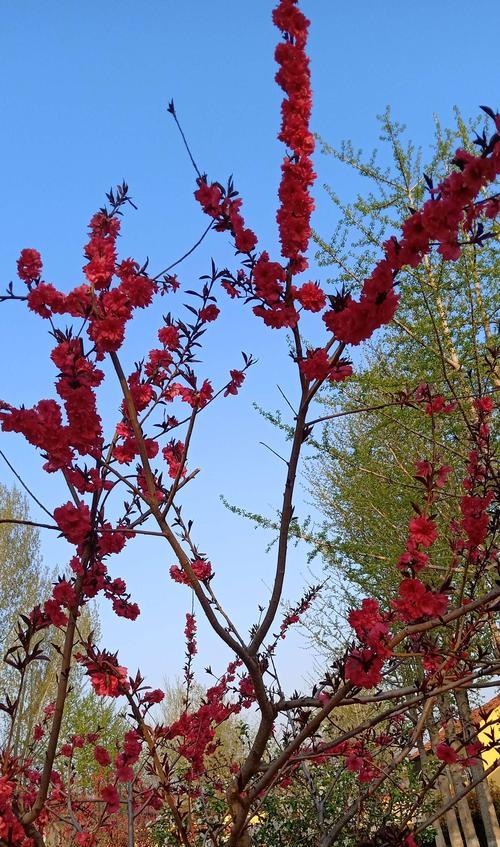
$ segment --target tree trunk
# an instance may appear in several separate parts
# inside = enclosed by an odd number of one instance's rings
[[[135,847],[135,826],[133,802],[133,782],[129,780],[127,788],[127,810],[128,832],[128,836],[127,843],[128,847]]]
[[[447,847],[440,821],[438,820],[434,822],[433,827],[435,830],[435,843],[436,847]],[[417,747],[419,752],[419,756],[422,770],[425,766],[428,758],[424,743],[421,736],[417,740]]]
[[[475,828],[467,797],[462,797],[457,803],[457,808],[461,826],[467,847],[480,847],[480,845]],[[456,749],[457,745],[455,722],[453,715],[448,710],[449,702],[449,698],[443,697],[439,699],[439,709],[440,715],[445,727],[446,739],[452,748]],[[466,784],[464,777],[464,773],[460,765],[456,763],[450,763],[447,768],[451,796],[459,794]]]
[[[488,781],[485,779],[476,786],[475,791],[486,838],[487,847],[500,847],[500,828]],[[465,741],[475,737],[475,729],[473,725],[467,691],[462,689],[455,692],[455,697],[459,711]],[[480,779],[484,772],[483,761],[478,756],[477,763],[470,766],[473,779]]]
[[[480,847],[480,843],[478,839],[468,801],[466,797],[462,797],[457,803],[457,808],[461,826],[465,839],[467,847]],[[459,765],[451,764],[447,769],[452,794],[458,795],[466,784]]]
[[[465,847],[454,807],[451,807],[445,814],[445,818],[451,847]],[[447,776],[443,771],[437,781],[437,786],[441,794],[444,803],[448,802],[452,799]],[[438,732],[434,724],[429,724],[429,730],[432,746],[434,751],[439,742]]]

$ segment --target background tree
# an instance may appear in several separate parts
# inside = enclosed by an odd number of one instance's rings
[[[391,324],[366,346],[361,369],[346,383],[322,396],[326,414],[334,418],[326,424],[308,475],[313,501],[326,520],[318,533],[305,526],[300,531],[325,558],[329,580],[322,594],[323,606],[311,624],[316,642],[328,651],[337,637],[339,621],[362,594],[374,594],[382,600],[392,594],[397,577],[396,567],[404,541],[405,519],[415,498],[415,463],[433,440],[437,441],[440,461],[451,466],[462,451],[471,417],[471,398],[479,388],[493,394],[499,385],[497,338],[499,257],[494,238],[479,251],[472,247],[451,263],[432,253],[418,269],[407,268],[402,277],[403,303]],[[344,203],[332,190],[328,190],[341,219],[330,242],[316,235],[319,263],[335,266],[337,279],[349,285],[363,277],[375,251],[391,229],[404,221],[410,207],[420,203],[428,187],[448,171],[451,151],[458,144],[471,150],[478,126],[466,126],[457,111],[455,129],[445,131],[437,120],[433,148],[422,178],[422,152],[404,141],[404,128],[392,120],[389,110],[381,118],[384,166],[377,164],[380,154],[365,158],[347,142],[338,151],[323,143],[323,152],[356,171],[365,187],[352,203]],[[399,402],[422,384],[435,385],[462,414],[433,416]],[[476,788],[488,845],[500,844],[500,833],[487,783]],[[454,510],[459,480],[452,477],[434,518],[440,527],[446,527]],[[436,585],[448,571],[449,551],[446,544],[435,544],[430,565]],[[470,710],[465,690],[457,693],[461,721],[470,724]],[[484,650],[495,650],[495,632],[483,632]],[[477,838],[469,822],[463,823],[467,844]],[[481,760],[472,766],[475,777],[482,767]],[[469,808],[461,803],[463,819]]]

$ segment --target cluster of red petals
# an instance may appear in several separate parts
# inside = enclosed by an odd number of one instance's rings
[[[95,736],[91,734],[86,737],[78,734],[71,735],[70,741],[62,745],[60,751],[61,755],[70,758],[73,754],[75,749],[82,749],[86,743],[91,741],[91,738],[95,740]]]
[[[95,693],[101,696],[117,697],[126,693],[129,689],[130,685],[128,679],[128,675],[127,668],[118,665],[116,656],[105,651],[100,651],[93,648],[92,655],[88,656],[80,654],[76,654],[76,659],[85,667]]]
[[[449,597],[445,594],[435,592],[427,588],[418,578],[404,578],[399,587],[399,595],[397,599],[392,601],[391,604],[405,622],[413,622],[424,617],[437,617],[441,615],[445,612],[448,605]]]
[[[252,309],[255,315],[262,318],[266,326],[275,329],[290,328],[294,328],[299,320],[299,316],[293,305],[286,305],[282,303],[278,303],[270,308],[262,306],[256,306]]]
[[[96,836],[91,833],[83,831],[76,833],[75,838],[75,844],[79,847],[95,847],[96,843]]]
[[[82,455],[99,455],[102,445],[102,433],[101,420],[97,412],[96,404],[95,389],[101,382],[104,376],[103,372],[95,367],[83,353],[83,346],[79,338],[60,342],[51,353],[51,359],[58,368],[60,372],[56,385],[56,390],[64,403],[68,424],[70,445]]]
[[[487,535],[490,518],[487,510],[493,500],[493,492],[489,492],[483,497],[477,496],[465,495],[461,500],[460,507],[462,515],[461,525],[467,535],[468,543],[474,549],[484,542]]]
[[[262,318],[265,324],[271,328],[279,329],[285,327],[294,328],[299,320],[299,315],[292,304],[283,302],[285,288],[286,272],[280,263],[271,261],[268,254],[265,250],[254,264],[252,277],[254,294],[262,303],[253,308],[253,313]]]
[[[294,287],[292,291],[294,297],[305,310],[315,313],[323,310],[326,305],[326,295],[317,282],[306,282],[298,288]]]
[[[415,544],[420,544],[424,547],[428,547],[433,544],[437,537],[437,531],[436,524],[429,518],[424,515],[420,515],[409,520],[409,530],[410,540]]]
[[[357,740],[350,742],[344,742],[335,746],[331,751],[332,755],[344,757],[347,770],[357,774],[359,781],[365,783],[371,782],[377,775],[377,771],[374,765],[372,755],[362,740]]]
[[[163,449],[162,453],[167,463],[169,471],[169,476],[174,480],[180,472],[182,478],[186,475],[186,471],[185,467],[181,470],[185,447],[184,443],[179,440],[172,439]]]
[[[254,686],[250,676],[246,675],[240,679],[238,686],[239,693],[242,699],[242,708],[248,708],[256,700],[256,696]]]
[[[280,263],[270,261],[268,253],[265,250],[260,256],[256,262],[253,269],[253,279],[255,295],[267,305],[272,306],[279,302],[284,289],[285,275],[285,271]]]
[[[142,748],[142,744],[139,734],[134,730],[130,730],[125,735],[123,748],[122,752],[118,754],[115,760],[116,778],[118,782],[131,782],[134,778],[134,774],[133,765],[138,761]]]
[[[368,688],[378,685],[382,677],[382,668],[385,660],[391,655],[391,651],[387,646],[389,635],[389,628],[385,617],[381,612],[377,600],[365,598],[362,602],[361,609],[351,611],[348,619],[362,645],[361,649],[352,649],[347,658],[344,670],[345,678],[357,686]]]
[[[77,602],[77,596],[73,585],[65,579],[61,579],[54,587],[52,593],[52,597],[44,602],[44,612],[51,624],[55,626],[63,626],[67,623],[68,617],[62,608],[71,609],[75,609]]]
[[[19,278],[29,284],[40,278],[42,273],[42,261],[40,253],[35,248],[26,248],[21,251],[17,264],[17,269]]]
[[[110,765],[111,761],[111,757],[108,751],[102,745],[97,745],[94,749],[93,753],[95,759],[102,767],[106,767]]]
[[[83,544],[87,538],[91,530],[91,517],[89,507],[82,503],[76,506],[70,501],[54,510],[54,518],[61,531],[69,542],[78,546]]]
[[[198,580],[205,581],[209,579],[212,575],[212,569],[211,564],[208,560],[198,559],[191,563],[191,567]],[[191,583],[185,571],[178,566],[173,565],[170,568],[169,572],[172,579],[176,582],[182,584],[190,585]]]
[[[406,548],[399,558],[397,566],[400,570],[413,576],[425,568],[429,562],[429,556],[420,548],[428,548],[433,545],[438,536],[437,526],[430,516],[421,513],[409,520]],[[450,466],[441,466],[435,465],[427,460],[417,461],[415,479],[424,486],[427,492],[427,511],[434,499],[436,489],[441,489],[445,486],[447,478],[452,469]]]
[[[344,380],[352,374],[352,365],[342,362],[332,362],[325,348],[317,348],[314,350],[308,350],[304,359],[299,364],[300,371],[305,376],[308,381],[329,379],[328,380],[334,382],[340,382]]]
[[[71,466],[75,450],[82,455],[98,456],[102,445],[101,420],[97,412],[94,389],[102,382],[103,374],[83,353],[82,342],[76,338],[59,342],[50,355],[60,372],[56,384],[56,390],[63,401],[68,424],[63,423],[61,408],[55,400],[43,400],[31,409],[18,409],[4,405],[0,416],[3,431],[21,432],[30,443],[39,448],[47,459],[44,469],[53,472]],[[81,490],[82,481],[75,477],[72,481]]]
[[[115,243],[120,229],[120,222],[118,218],[106,216],[98,212],[92,219],[89,226],[91,237],[84,250],[88,262],[83,269],[88,282],[98,290],[109,286],[115,269],[116,257]]]
[[[99,211],[90,221],[90,239],[84,250],[88,261],[84,267],[87,283],[79,286],[66,295],[58,291],[50,284],[41,282],[28,293],[28,307],[45,319],[57,314],[68,314],[74,317],[83,317],[88,319],[87,333],[93,342],[99,358],[106,352],[116,352],[123,342],[126,324],[131,317],[134,309],[150,305],[156,284],[146,276],[132,259],[126,259],[117,265],[115,244],[119,231],[120,223],[117,217]],[[119,284],[112,288],[111,284],[115,274],[119,280]]]
[[[423,482],[426,486],[435,487],[440,490],[445,486],[448,476],[453,470],[451,466],[436,466],[427,460],[422,460],[415,463],[417,472],[416,479]]]
[[[445,742],[443,742],[438,744],[435,751],[437,758],[446,763],[451,764],[457,762],[459,757],[455,749]]]
[[[231,379],[226,388],[224,392],[224,396],[237,395],[239,390],[243,383],[245,378],[245,374],[241,371],[236,369],[231,369],[230,372]]]
[[[208,184],[206,178],[199,178],[198,187],[194,196],[201,206],[204,212],[215,220],[215,230],[220,231],[230,231],[238,251],[244,253],[249,253],[254,250],[257,243],[257,239],[253,231],[246,227],[241,211],[242,200],[238,197],[226,195],[221,186],[217,183]]]
[[[186,613],[186,622],[184,630],[186,641],[186,652],[189,657],[193,657],[197,652],[197,643],[196,639],[197,627],[195,615],[191,613]]]
[[[47,472],[51,473],[68,466],[72,462],[73,454],[70,444],[68,429],[63,423],[61,408],[55,400],[42,400],[31,409],[17,409],[9,405],[0,403],[0,423],[3,431],[21,433],[29,443],[41,450],[43,455],[47,460],[43,467]]]
[[[142,698],[143,702],[151,705],[161,703],[165,697],[165,693],[160,689],[154,689],[144,694]]]
[[[219,309],[214,303],[210,303],[199,310],[198,316],[201,321],[209,323],[215,321],[220,313]]]
[[[357,742],[355,741],[347,746],[345,754],[346,758],[345,762],[347,770],[357,774],[360,782],[371,782],[377,775],[377,771],[373,763],[372,754],[367,750],[362,741]]]
[[[200,409],[207,405],[211,400],[213,396],[213,388],[209,380],[204,380],[204,381],[199,389],[190,388],[183,386],[178,386],[178,393],[182,400],[194,409]]]
[[[205,756],[209,755],[215,751],[217,743],[215,738],[217,727],[226,721],[231,715],[236,714],[241,710],[241,705],[237,703],[225,703],[224,699],[230,684],[234,681],[237,662],[233,662],[229,666],[228,670],[216,685],[208,689],[202,705],[192,712],[185,711],[177,721],[162,730],[162,736],[167,740],[177,740],[177,753],[189,761],[190,769],[185,778],[192,780],[203,772],[205,764]]]
[[[111,600],[115,613],[119,616],[134,620],[139,615],[139,606],[130,602],[125,583],[121,578],[111,579],[108,575],[107,568],[103,561],[104,556],[122,551],[127,538],[134,535],[133,531],[126,527],[113,529],[108,522],[104,522],[96,531],[97,543],[93,554],[86,564],[82,563],[81,555],[74,556],[69,564],[75,576],[82,579],[81,603],[94,597],[101,591]],[[77,507],[69,502],[54,511],[54,516],[61,530],[70,543],[75,544],[80,554],[85,543],[91,537],[90,511],[86,505],[81,504]],[[59,581],[54,587],[51,598],[44,603],[45,619],[43,615],[40,623],[42,627],[51,623],[57,626],[65,625],[67,618],[63,608],[74,608],[76,600],[73,578],[70,582],[66,577]]]
[[[165,325],[158,330],[158,337],[160,342],[164,345],[167,350],[173,351],[178,349],[180,341],[179,329],[172,325]]]
[[[389,629],[385,619],[380,610],[378,601],[374,599],[366,598],[362,600],[361,609],[357,610],[352,610],[349,614],[348,619],[350,624],[354,629],[359,640],[368,646],[378,648],[386,639],[389,633]]]
[[[390,322],[398,306],[398,298],[393,289],[395,275],[406,265],[417,267],[435,242],[439,245],[438,252],[446,259],[457,260],[462,252],[458,241],[460,226],[470,227],[475,217],[483,212],[482,206],[473,203],[481,190],[500,173],[500,141],[496,141],[490,156],[475,156],[463,150],[456,151],[453,162],[460,168],[444,179],[421,209],[410,216],[403,225],[401,239],[391,238],[384,244],[384,257],[364,282],[359,302],[347,296],[342,309],[325,313],[324,318],[327,328],[333,332],[338,340],[356,345],[370,337],[377,328]]]
[[[0,776],[0,837],[4,843],[18,847],[32,847],[33,843],[32,839],[28,838],[13,809],[13,804],[16,804],[15,784],[6,776]]]
[[[424,404],[424,408],[427,415],[448,414],[452,413],[456,408],[456,403],[453,401],[447,401],[443,395],[434,392],[431,386],[427,383],[422,383],[417,388],[415,392],[415,398],[416,402]]]
[[[462,516],[460,524],[466,538],[465,547],[469,556],[472,560],[477,560],[480,546],[485,544],[490,524],[490,507],[494,499],[494,492],[485,486],[487,476],[485,458],[489,450],[489,437],[490,431],[489,420],[494,408],[494,404],[491,397],[476,398],[475,405],[477,420],[475,425],[476,435],[476,449],[469,453],[466,478],[463,482],[463,486],[467,493],[461,498],[460,507]]]
[[[355,648],[351,650],[346,660],[344,669],[345,679],[362,688],[371,688],[379,684],[382,678],[382,670],[384,658],[377,653],[374,649],[368,647],[360,649]]]
[[[120,798],[117,790],[115,786],[111,784],[107,784],[101,791],[100,794],[102,799],[106,804],[106,811],[109,815],[115,813],[120,809]]]
[[[277,215],[283,257],[290,260],[292,273],[304,270],[307,265],[304,255],[307,248],[311,232],[310,217],[315,204],[309,190],[315,178],[311,157],[314,147],[314,140],[309,128],[312,100],[309,62],[305,49],[309,22],[297,7],[296,0],[282,0],[272,14],[274,23],[285,35],[285,40],[276,47],[275,56],[279,69],[275,79],[286,95],[282,103],[282,121],[279,139],[290,149],[290,155],[285,157],[282,166],[282,175],[279,191],[280,206]]]

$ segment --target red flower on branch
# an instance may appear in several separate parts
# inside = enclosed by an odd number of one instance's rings
[[[42,261],[40,253],[35,248],[26,248],[21,251],[17,264],[18,275],[20,279],[28,283],[32,283],[40,278],[42,271]]]

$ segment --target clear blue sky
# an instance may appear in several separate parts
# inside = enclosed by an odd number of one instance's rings
[[[222,181],[232,172],[244,199],[247,220],[271,252],[277,244],[274,220],[281,149],[275,138],[278,129],[280,94],[274,83],[273,49],[278,36],[269,19],[273,3],[262,0],[177,3],[171,0],[45,1],[3,0],[0,12],[2,215],[0,247],[1,286],[13,278],[20,248],[33,245],[42,251],[47,277],[63,290],[80,283],[85,227],[92,212],[102,203],[105,190],[125,178],[140,209],[127,215],[121,244],[124,254],[143,260],[147,255],[156,271],[185,251],[206,225],[192,197],[193,174],[165,106],[173,96],[201,168]],[[498,107],[500,4],[489,0],[477,8],[459,0],[434,2],[304,0],[303,9],[312,20],[310,47],[314,93],[313,129],[334,145],[346,137],[367,151],[377,144],[377,116],[389,104],[416,143],[425,144],[431,135],[434,111],[447,124],[457,103],[466,117],[476,115],[480,103]],[[275,385],[290,386],[290,364],[282,339],[230,304],[204,355],[205,374],[220,383],[243,349],[260,357],[242,394],[212,408],[195,444],[191,464],[205,467],[185,506],[195,520],[195,538],[210,557],[218,574],[216,584],[235,618],[250,625],[257,603],[266,599],[273,557],[264,554],[265,537],[225,511],[217,495],[264,513],[279,503],[284,467],[257,443],[263,438],[280,450],[280,438],[252,411],[252,399],[269,408],[283,406]],[[154,685],[181,669],[183,648],[179,633],[190,592],[169,582],[167,571],[172,559],[161,543],[147,540],[130,544],[121,563],[109,561],[112,572],[124,576],[143,613],[135,624],[115,619],[104,605],[102,615],[105,641],[133,671],[139,663]],[[53,392],[46,325],[14,304],[4,304],[0,313],[2,360],[1,399],[29,405]],[[11,436],[2,435],[0,443],[39,495],[52,507],[68,499],[58,481],[41,473],[41,462]],[[211,253],[221,266],[233,260],[225,240],[219,237],[206,244],[180,270],[181,283],[189,289],[207,268]],[[134,326],[126,349],[129,364],[141,354],[144,337],[152,344],[161,314],[153,311]],[[296,638],[284,647],[284,674],[290,685],[298,684],[310,665]],[[352,191],[346,174],[318,156],[318,198],[325,180],[347,198]],[[303,550],[293,550],[285,596],[296,599],[307,571]],[[46,565],[65,567],[69,550],[48,533],[41,538]],[[327,236],[334,227],[328,204],[320,199],[314,225]],[[214,642],[206,634],[199,669],[210,660],[221,669],[226,655],[208,656]],[[110,422],[119,397],[109,389],[102,399]],[[299,513],[307,512],[299,491]],[[0,480],[13,479],[2,468]]]

